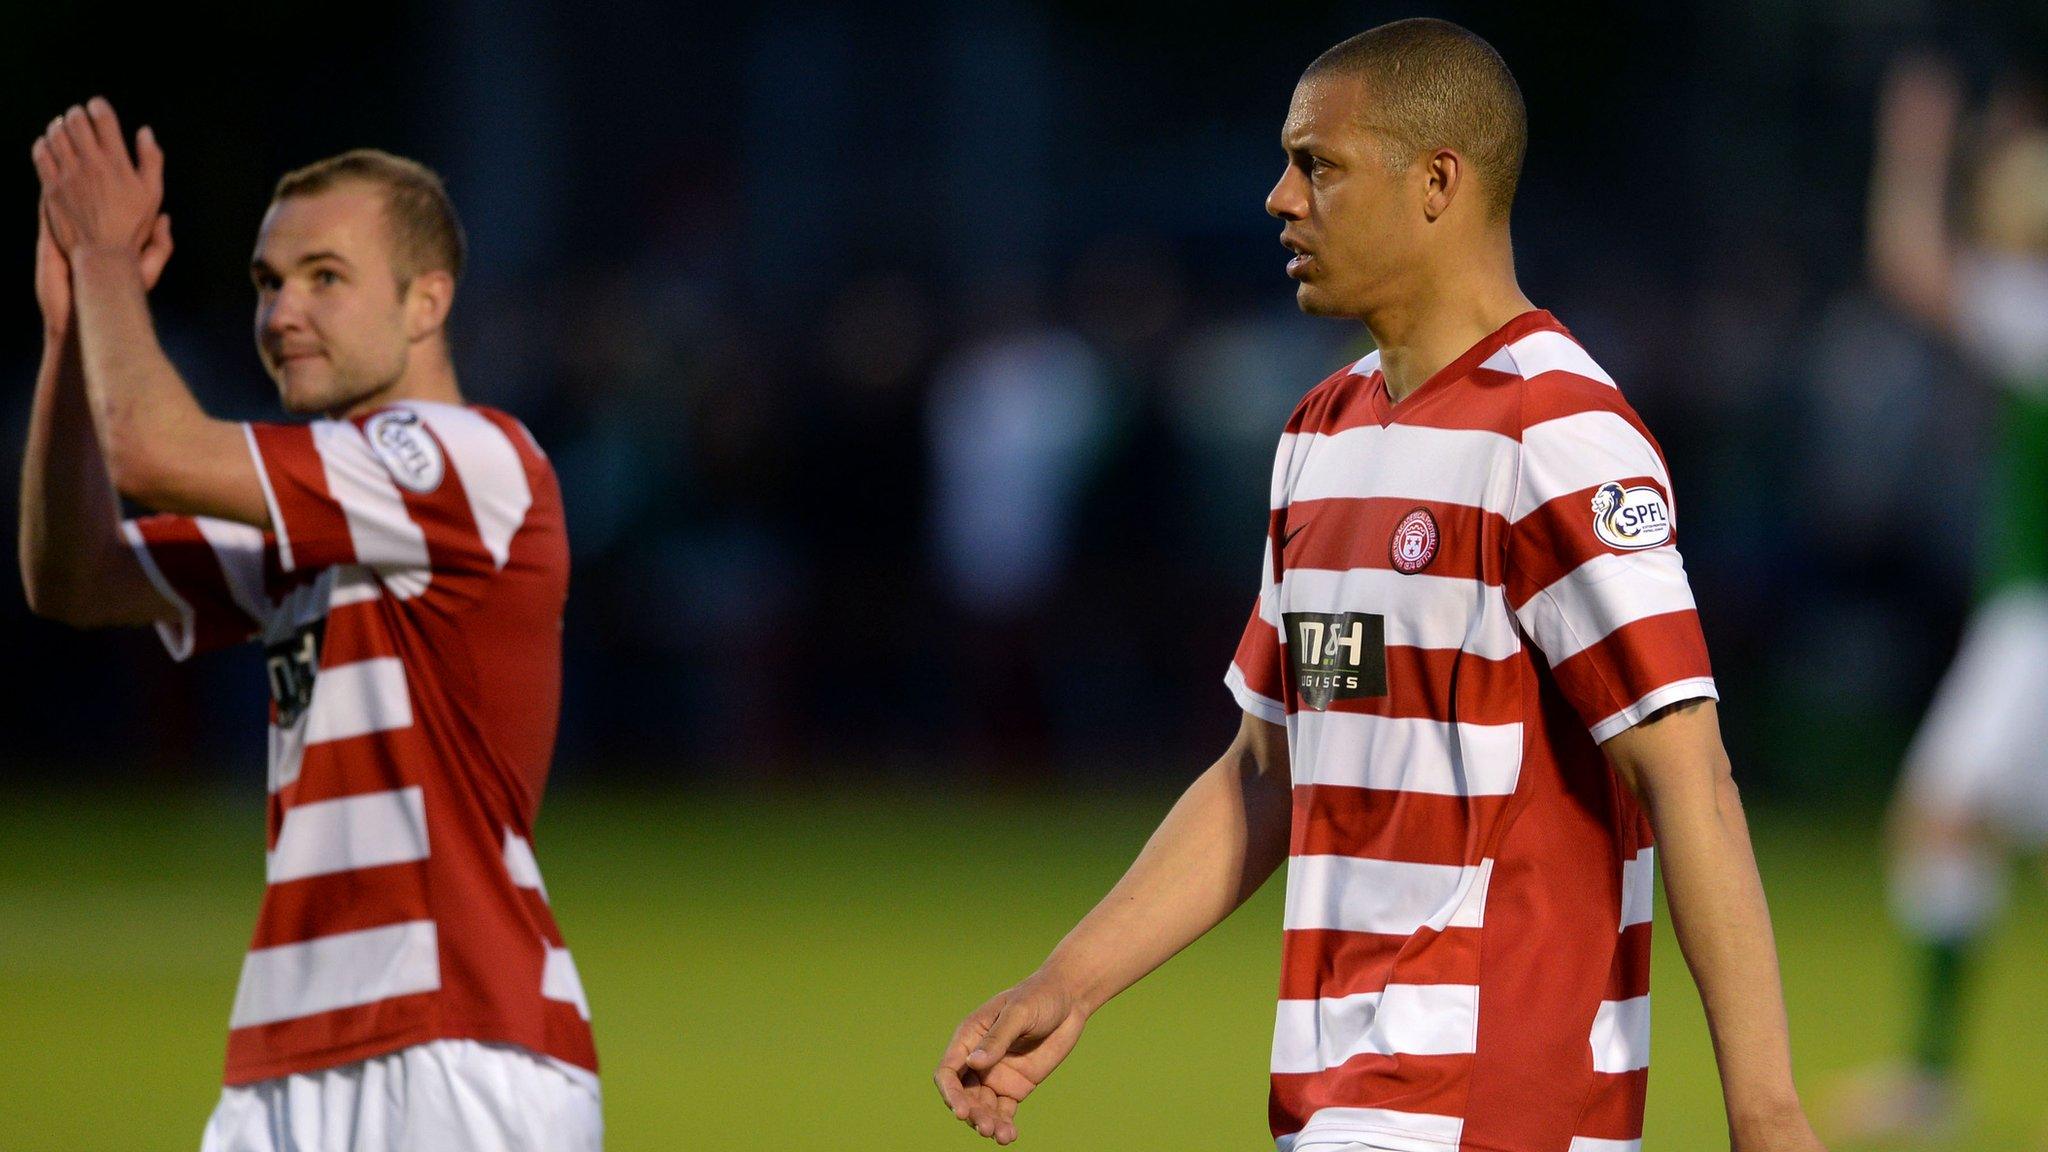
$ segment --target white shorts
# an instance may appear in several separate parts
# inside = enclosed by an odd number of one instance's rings
[[[515,1047],[445,1039],[416,1046],[362,1062],[225,1089],[205,1131],[201,1152],[601,1152],[603,1132],[598,1077],[586,1071]]]
[[[1985,821],[2030,845],[2048,844],[2048,590],[2033,588],[2004,593],[1987,602],[1972,616],[1956,658],[1945,677],[1908,753],[1901,788],[1907,805],[1938,816]]]

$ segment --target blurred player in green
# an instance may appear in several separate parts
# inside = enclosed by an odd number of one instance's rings
[[[2013,857],[2048,845],[2048,132],[1995,101],[1985,118],[1958,234],[1951,234],[1949,195],[1963,106],[1958,83],[1947,67],[1921,59],[1895,67],[1879,105],[1868,249],[1874,283],[1894,306],[1959,347],[2000,390],[1999,442],[1993,462],[1978,600],[1961,645],[1908,754],[1892,814],[1891,881],[1895,915],[1917,944],[1922,966],[1910,1063],[1862,1074],[1837,1103],[1836,1127],[1844,1138],[1879,1141],[1937,1139],[1960,1130],[1958,1047],[1970,1015],[1968,994],[1976,954],[2001,909]]]

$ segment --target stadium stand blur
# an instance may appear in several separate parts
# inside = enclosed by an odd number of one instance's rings
[[[865,15],[830,5],[580,7],[468,1],[430,11],[373,5],[315,60],[280,61],[274,45],[315,30],[290,12],[250,13],[176,61],[134,43],[93,61],[88,13],[56,6],[28,14],[3,69],[23,153],[7,198],[22,259],[0,356],[19,382],[0,444],[14,469],[36,350],[26,254],[34,190],[24,148],[41,115],[99,89],[164,138],[180,249],[158,300],[167,343],[216,412],[265,416],[274,400],[249,348],[245,256],[272,179],[288,166],[361,143],[403,150],[443,169],[472,236],[474,258],[456,310],[459,366],[469,395],[527,420],[563,476],[576,558],[559,781],[913,781],[980,773],[1014,786],[1154,780],[1189,771],[1236,723],[1219,679],[1254,593],[1272,441],[1299,394],[1364,348],[1357,330],[1297,316],[1262,198],[1280,166],[1276,132],[1297,69],[1325,43],[1414,6],[1310,3],[1223,10],[945,1]],[[1887,60],[1909,44],[1944,46],[1979,84],[2043,58],[2048,22],[2037,5],[1686,6],[1564,3],[1426,6],[1488,35],[1522,78],[1532,112],[1532,150],[1515,225],[1525,288],[1582,336],[1658,432],[1677,478],[1681,530],[1745,783],[1782,796],[1877,799],[1951,645],[1967,599],[1987,392],[1862,288],[1861,224],[1872,92]],[[0,641],[17,673],[2,705],[15,780],[255,779],[262,740],[251,654],[216,656],[178,670],[142,635],[77,637],[27,615],[10,565],[0,579]]]

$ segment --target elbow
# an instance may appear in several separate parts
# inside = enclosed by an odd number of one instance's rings
[[[26,604],[31,613],[39,618],[75,628],[84,629],[96,626],[85,598],[76,594],[78,582],[64,574],[42,570],[24,556],[21,573]]]
[[[162,510],[171,491],[169,469],[148,438],[127,430],[110,429],[103,449],[110,482],[121,496],[153,509]]]

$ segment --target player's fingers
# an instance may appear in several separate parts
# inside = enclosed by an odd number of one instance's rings
[[[119,120],[110,102],[103,97],[95,95],[85,104],[85,114],[96,145],[103,154],[126,156],[125,145]]]
[[[987,1070],[1001,1060],[1015,1042],[1028,1031],[1032,1022],[1026,1010],[1014,1002],[1005,1006],[973,1051],[968,1054],[966,1061],[968,1067],[978,1072]]]
[[[136,145],[139,172],[151,190],[160,197],[163,185],[164,153],[151,127],[146,125],[137,132]]]
[[[957,1118],[965,1120],[971,1112],[966,1091],[955,1068],[942,1063],[934,1072],[932,1078],[945,1104]]]
[[[61,134],[70,145],[73,162],[83,165],[97,159],[98,148],[94,130],[88,116],[83,107],[74,105],[61,118]]]
[[[167,214],[159,214],[140,254],[139,264],[142,272],[146,291],[152,289],[166,266],[174,247],[171,234],[170,219]]]
[[[65,128],[65,117],[60,114],[49,123],[43,138],[55,173],[59,178],[76,163],[76,150]]]
[[[31,159],[40,183],[46,188],[56,180],[57,171],[50,143],[47,137],[39,136],[31,145]]]

